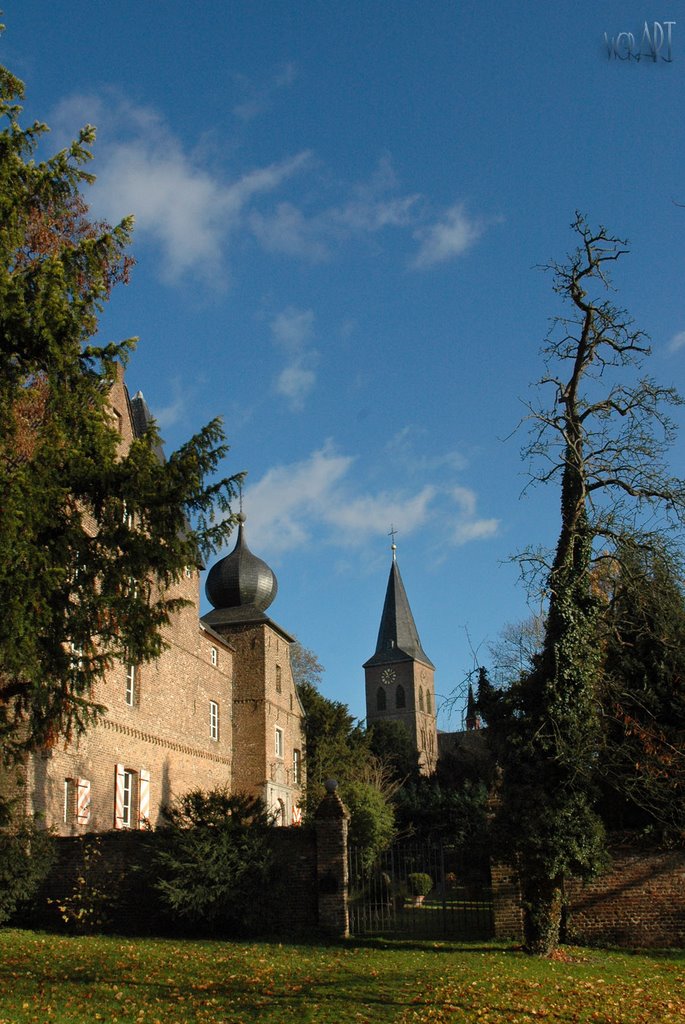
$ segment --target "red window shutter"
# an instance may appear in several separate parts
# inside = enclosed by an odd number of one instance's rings
[[[77,802],[76,815],[78,824],[86,824],[90,821],[91,811],[91,784],[89,780],[80,778],[77,781]]]
[[[124,774],[125,770],[123,764],[117,764],[115,778],[115,798],[114,821],[114,828],[119,829],[124,828],[123,814],[124,812]]]
[[[150,810],[150,772],[145,769],[141,769],[139,775],[139,827],[147,827],[149,824]]]

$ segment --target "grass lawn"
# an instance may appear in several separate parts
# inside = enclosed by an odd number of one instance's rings
[[[0,928],[0,1024],[98,1021],[145,1024],[233,1024],[289,1022],[327,1024],[393,1022],[404,1024],[552,1022],[592,1022],[596,1024],[685,1024],[685,952],[631,954],[565,947],[556,961],[537,961],[501,944],[397,943],[381,942],[317,947],[305,945],[65,937]]]

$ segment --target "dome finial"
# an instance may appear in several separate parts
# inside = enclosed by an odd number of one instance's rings
[[[396,561],[396,553],[397,547],[395,543],[395,537],[398,531],[395,529],[393,524],[391,522],[391,528],[388,535],[392,537],[391,549],[393,553],[393,561]]]

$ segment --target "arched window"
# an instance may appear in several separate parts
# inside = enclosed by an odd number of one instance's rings
[[[430,714],[432,713],[432,707],[430,691],[426,690],[426,712]]]
[[[382,687],[377,690],[377,711],[385,711],[387,706],[386,693]]]
[[[424,696],[422,687],[420,687],[419,690],[419,710],[423,712],[424,710]]]
[[[406,697],[404,688],[400,683],[397,687],[395,700],[396,708],[406,708]]]

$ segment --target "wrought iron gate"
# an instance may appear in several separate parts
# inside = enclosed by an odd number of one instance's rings
[[[351,846],[349,852],[350,931],[355,936],[413,937],[418,938],[485,939],[493,936],[492,891],[484,871],[465,870],[456,848],[436,842],[432,844],[398,841],[382,854],[375,864],[369,866],[362,850]]]

